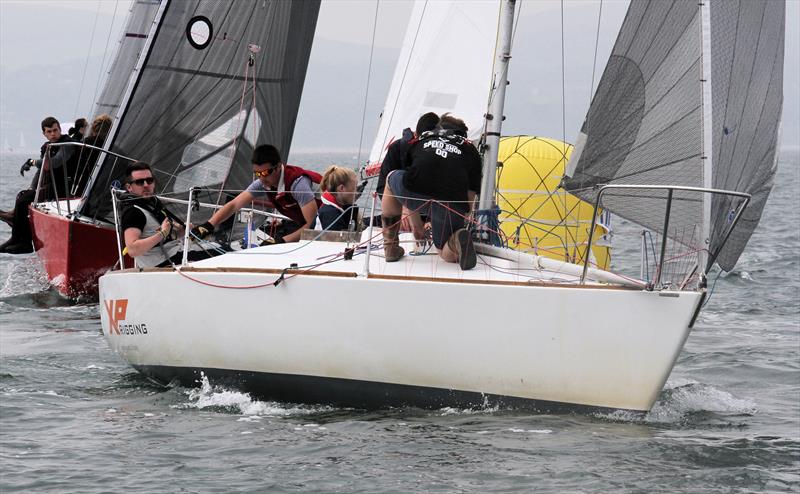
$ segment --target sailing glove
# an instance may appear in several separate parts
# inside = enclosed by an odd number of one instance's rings
[[[20,176],[24,176],[25,172],[29,171],[34,165],[35,167],[35,160],[31,159],[27,159],[24,163],[20,169]]]
[[[191,234],[201,239],[203,239],[210,235],[214,233],[215,229],[214,225],[213,225],[208,221],[204,223],[195,227],[191,230]]]
[[[285,242],[284,238],[280,235],[276,235],[272,237],[261,242],[260,246],[279,244],[285,243]]]

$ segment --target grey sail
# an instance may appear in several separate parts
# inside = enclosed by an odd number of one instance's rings
[[[783,0],[764,1],[720,1],[711,3],[711,60],[713,95],[713,187],[750,193],[752,198],[716,261],[723,270],[731,271],[758,223],[770,192],[776,170],[777,148],[783,98],[783,84],[785,5]],[[727,227],[733,205],[728,197],[715,197],[712,202],[710,250],[714,252],[722,240],[721,236]]]
[[[143,50],[145,46],[148,34],[156,16],[160,4],[160,0],[137,0],[132,3],[130,12],[118,46],[116,55],[111,65],[105,85],[98,99],[95,103],[95,115],[106,114],[115,117],[127,85],[133,72],[139,57],[144,55]]]
[[[597,185],[612,184],[667,185],[710,187],[753,193],[755,198],[718,261],[725,270],[733,266],[757,223],[774,174],[774,153],[782,94],[783,2],[711,1],[709,17],[704,19],[697,2],[684,0],[672,2],[633,0],[581,130],[580,142],[563,183],[565,188],[585,200],[594,201]],[[710,253],[723,242],[736,201],[714,199],[709,219],[706,205],[711,199],[696,193],[675,191],[668,236],[679,242],[700,249],[708,235]],[[663,229],[666,191],[613,191],[604,196],[604,208],[656,232]],[[710,65],[712,102],[704,101],[704,63]],[[710,61],[703,58],[704,46],[701,31],[710,24]],[[704,144],[704,131],[712,135]],[[751,96],[753,82],[759,85]]]
[[[161,1],[144,59],[129,81],[106,149],[151,163],[157,179],[157,193],[174,196],[184,194],[192,187],[203,187],[207,192],[199,200],[214,202],[224,201],[222,190],[242,190],[252,179],[249,160],[254,145],[268,143],[275,145],[284,155],[288,154],[303,86],[319,9],[319,1],[283,0],[223,2],[213,0]],[[107,159],[96,170],[81,213],[91,216],[108,216],[111,185],[122,178],[125,164]]]

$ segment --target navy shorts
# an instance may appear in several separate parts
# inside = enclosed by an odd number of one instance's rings
[[[431,222],[433,242],[437,249],[442,249],[447,241],[454,232],[465,227],[466,222],[465,217],[469,209],[467,203],[455,202],[434,202],[430,196],[411,191],[404,186],[403,181],[405,170],[394,170],[387,176],[387,183],[393,194],[401,203],[405,207],[411,211],[429,216]]]

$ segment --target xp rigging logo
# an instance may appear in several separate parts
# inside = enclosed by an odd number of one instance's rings
[[[145,323],[139,323],[124,324],[121,322],[126,321],[126,317],[128,305],[128,299],[118,299],[114,300],[108,300],[104,302],[109,322],[109,335],[128,335],[147,334],[147,328]]]

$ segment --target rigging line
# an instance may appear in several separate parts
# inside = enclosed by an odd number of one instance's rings
[[[376,3],[371,44],[365,91],[362,114],[362,118],[358,149],[357,154],[357,163],[359,167],[362,163],[360,162],[364,133],[366,114],[368,97],[370,85],[371,70],[373,59],[377,24],[380,0],[377,0]]]
[[[197,131],[194,135],[190,146],[196,144],[200,139],[203,132],[211,125],[226,115],[228,111],[235,107],[235,102],[227,107],[223,112],[217,112],[225,98],[219,97],[210,110],[206,112],[202,122]],[[204,100],[219,88],[223,83],[221,78],[206,92],[202,98]],[[234,79],[229,77],[222,87],[222,93],[227,94],[233,85]],[[168,109],[172,104],[193,80],[194,76],[186,82],[184,86],[167,106]],[[244,37],[251,38],[253,25],[249,21],[246,27]],[[235,64],[236,57],[231,57],[231,61],[223,72],[228,73]],[[176,177],[179,169],[182,167],[179,161],[174,168],[171,176]],[[227,21],[229,15],[232,7],[232,3],[230,7],[226,12],[222,22]],[[272,32],[271,26],[266,27],[270,30],[265,45],[268,45]],[[192,110],[190,107],[178,121],[186,117]],[[265,18],[271,18],[273,14],[269,10]],[[254,70],[253,75],[257,78],[257,71]],[[169,182],[164,186],[164,190],[169,186]],[[199,66],[205,62],[205,56]],[[159,119],[164,115],[163,111],[159,117]],[[255,18],[255,15],[251,15],[251,19]],[[172,64],[172,58],[168,63]],[[212,115],[215,115],[212,121]],[[169,129],[170,132],[174,126]]]
[[[494,51],[491,78],[491,82],[487,106],[487,110],[496,96],[496,92],[495,90],[497,81],[494,79],[497,54],[497,46]],[[520,4],[520,10],[516,11],[517,19],[516,17],[515,25],[512,29],[512,45],[513,45],[513,40],[519,20],[519,17],[521,9],[521,2]],[[503,70],[504,70],[503,76],[505,77],[508,85],[508,73],[511,63],[506,63]],[[488,123],[485,118],[483,127],[485,133],[488,126]],[[498,16],[498,26],[497,30],[499,34],[501,20]],[[509,46],[509,56],[512,52],[512,46]]]
[[[423,6],[416,32],[409,51],[409,57],[406,63],[401,80],[396,99],[391,112],[382,141],[381,154],[385,146],[386,140],[390,131],[390,129],[403,87],[412,56],[414,55],[414,51],[423,20],[428,1],[426,0]]]
[[[595,46],[592,70],[592,75],[590,88],[589,101],[590,107],[593,96],[594,92],[594,84],[596,72],[596,64],[599,41],[599,37],[601,22],[603,0],[600,0],[599,7],[597,27],[596,34]]]
[[[566,127],[565,104],[565,54],[564,31],[564,0],[560,0],[561,42],[561,96],[562,128],[561,159],[564,163],[564,169],[566,169],[566,148],[567,144],[566,139]],[[562,195],[563,212],[567,212],[566,195]],[[568,232],[568,227],[565,225],[565,232]]]
[[[79,85],[79,92],[77,97],[73,114],[77,117],[81,97],[89,62],[91,55],[91,48],[92,48],[98,20],[101,4],[101,0],[98,0],[98,2],[94,20],[90,38],[89,46],[86,51],[86,58],[82,75],[81,81]]]
[[[517,10],[516,18],[513,29],[512,30],[512,34],[510,46],[510,51],[512,51],[515,38],[519,21],[521,17],[521,12],[523,3],[522,0],[519,0],[519,7]]]
[[[106,41],[102,59],[101,60],[100,68],[92,98],[92,104],[95,105],[100,84],[100,82],[103,78],[103,74],[107,72],[105,69],[105,63],[108,52],[108,48],[116,19],[116,14],[119,3],[119,0],[116,0],[111,23]],[[131,10],[134,8],[132,5]],[[119,51],[118,47],[117,51]]]
[[[255,57],[249,58],[245,65],[244,78],[237,120],[235,136],[232,142],[231,148],[230,159],[228,166],[228,170],[232,170],[238,148],[238,139],[243,138],[242,134],[247,131],[242,129],[242,116],[246,94],[248,78],[251,65],[253,69],[253,95],[255,99],[255,79],[257,76],[257,70],[255,64]],[[227,182],[228,175],[227,173],[220,186],[216,202],[218,204],[222,197],[222,192]],[[255,103],[248,115],[248,121],[253,115],[255,108]],[[195,143],[200,134],[199,131],[195,138]]]

